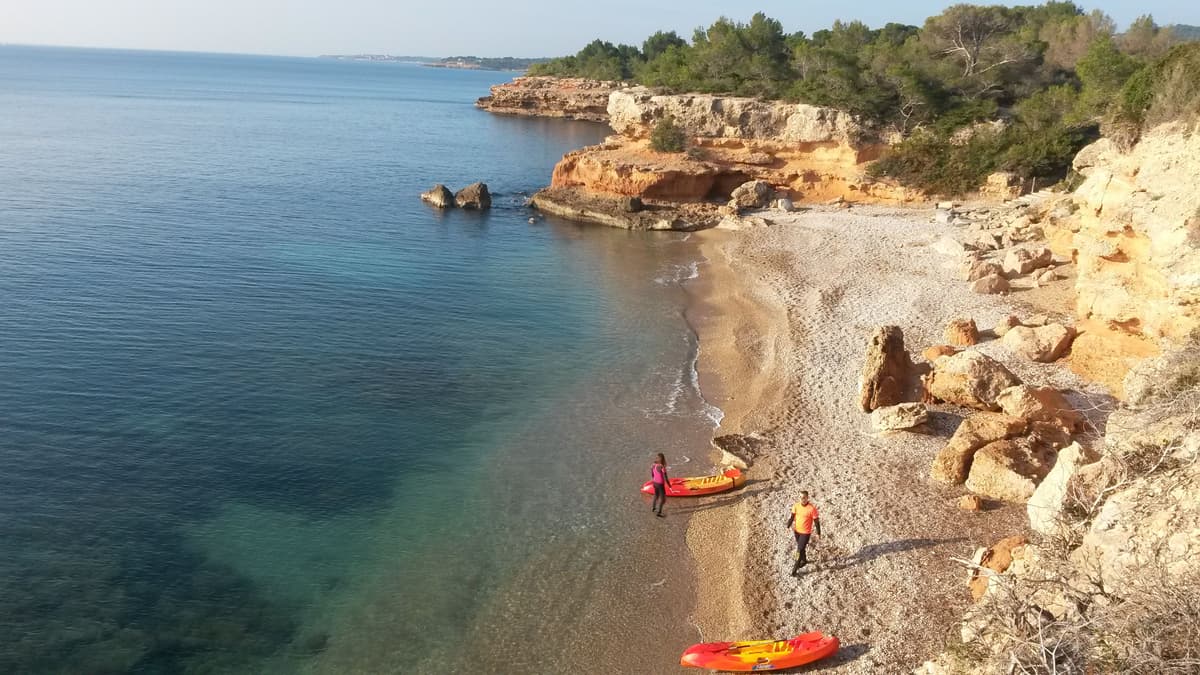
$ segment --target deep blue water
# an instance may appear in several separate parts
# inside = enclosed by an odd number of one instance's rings
[[[305,59],[0,47],[0,672],[429,672],[580,668],[604,651],[593,631],[623,629],[625,645],[687,644],[688,628],[669,625],[687,606],[631,615],[646,596],[688,581],[686,563],[654,547],[681,533],[679,521],[651,530],[635,491],[652,451],[665,450],[676,462],[701,457],[711,420],[690,379],[697,346],[682,318],[682,281],[695,270],[695,255],[684,235],[638,234],[545,221],[530,225],[522,196],[544,185],[562,152],[600,140],[608,130],[595,124],[493,117],[471,103],[506,74]],[[416,199],[434,181],[458,187],[476,179],[488,182],[497,203],[491,213],[434,212]],[[496,652],[552,635],[562,649],[498,658]]]

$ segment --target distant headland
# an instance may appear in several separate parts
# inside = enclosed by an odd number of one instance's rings
[[[549,58],[484,57],[470,56],[433,57],[415,56],[399,56],[380,54],[353,54],[351,55],[322,55],[317,58],[344,60],[385,62],[413,63],[432,67],[477,70],[510,71],[524,71],[534,64],[546,62]]]

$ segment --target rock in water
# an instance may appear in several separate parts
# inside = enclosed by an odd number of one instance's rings
[[[894,431],[910,429],[928,421],[928,409],[923,403],[903,403],[898,405],[878,408],[872,412],[871,417],[873,428],[878,431]]]
[[[768,206],[774,191],[770,184],[764,180],[755,180],[744,183],[735,189],[731,195],[730,205],[740,209],[760,209]]]
[[[967,318],[957,318],[950,322],[945,330],[945,339],[948,344],[954,346],[971,346],[978,343],[979,333],[976,325],[973,319]]]
[[[420,195],[421,200],[424,201],[437,208],[452,208],[455,204],[455,197],[447,187],[442,184],[436,184],[434,187]]]
[[[491,207],[491,196],[486,183],[476,182],[462,189],[454,195],[455,203],[460,207],[466,209],[483,210]]]
[[[870,412],[878,408],[902,403],[910,362],[904,347],[902,330],[897,326],[881,326],[874,331],[866,356],[866,360],[860,381],[860,407],[865,412]]]
[[[1019,379],[1000,363],[977,351],[969,350],[941,358],[935,362],[933,371],[926,381],[928,392],[937,399],[950,403],[983,410],[997,410],[996,397],[1005,389],[1020,384]]]
[[[1047,363],[1055,361],[1063,355],[1069,347],[1074,337],[1073,329],[1057,324],[1050,324],[1034,328],[1023,326],[1014,326],[1000,340],[1008,349],[1030,360]]]

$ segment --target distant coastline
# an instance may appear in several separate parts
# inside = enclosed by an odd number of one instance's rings
[[[400,56],[381,54],[351,54],[349,55],[322,55],[317,58],[328,59],[358,61],[409,63],[439,68],[523,72],[534,64],[548,61],[549,58],[485,57],[467,56],[435,57],[413,56]]]

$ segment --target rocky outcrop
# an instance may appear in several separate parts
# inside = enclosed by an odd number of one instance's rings
[[[476,182],[458,191],[454,196],[454,200],[456,205],[461,208],[475,210],[485,210],[491,207],[491,196],[486,183]]]
[[[420,195],[421,200],[437,208],[450,208],[456,205],[453,193],[444,184],[436,184],[434,187]]]
[[[1074,161],[1075,169],[1086,178],[1071,196],[1049,202],[1035,214],[1055,254],[1076,260],[1076,310],[1081,324],[1092,328],[1071,360],[1084,374],[1099,374],[1120,394],[1119,383],[1127,369],[1155,351],[1158,341],[1181,342],[1200,325],[1200,189],[1200,133],[1182,122],[1160,126],[1144,134],[1135,147],[1124,151],[1114,140],[1102,139],[1082,150]],[[1106,361],[1094,367],[1089,362],[1093,357]],[[1128,338],[1149,343],[1144,348]]]
[[[903,401],[911,361],[905,349],[902,330],[897,326],[883,326],[876,329],[872,335],[860,381],[860,408],[866,413],[882,407],[896,405]]]
[[[1025,434],[1028,428],[1027,422],[1022,419],[997,413],[979,413],[967,418],[961,423],[948,443],[937,455],[931,468],[931,479],[946,484],[962,484],[968,477],[972,461],[977,450],[991,443],[1016,437]]]
[[[643,87],[614,90],[608,100],[608,119],[617,134],[601,144],[566,154],[553,171],[551,188],[572,188],[603,195],[639,196],[649,203],[729,202],[734,190],[749,181],[759,181],[789,202],[827,203],[838,198],[845,203],[904,203],[924,200],[920,193],[868,178],[865,165],[880,155],[887,145],[862,127],[853,115],[830,108],[736,97],[704,95],[657,95]],[[659,153],[650,148],[649,138],[656,124],[669,117],[686,134],[688,150],[684,153]]]
[[[608,121],[608,102],[610,94],[624,86],[619,83],[575,78],[535,77],[518,77],[510,82],[492,86],[491,95],[478,99],[476,106],[493,113],[527,116],[561,118],[600,122]]]
[[[639,198],[633,197],[592,193],[578,188],[549,188],[537,192],[530,200],[530,205],[544,213],[575,221],[633,230],[672,230],[683,231],[701,229],[715,226],[723,217],[716,205],[695,204],[683,205],[644,204]]]
[[[989,584],[989,578],[994,575],[1003,573],[1008,570],[1013,561],[1015,551],[1027,543],[1026,537],[1015,535],[1001,540],[992,546],[985,549],[980,549],[976,553],[974,562],[976,566],[968,583],[973,599],[978,600],[982,598],[986,592]]]
[[[938,400],[982,410],[997,410],[996,398],[1003,390],[1021,383],[1019,379],[1000,363],[977,351],[969,350],[937,359],[932,373],[925,378],[926,391]]]

